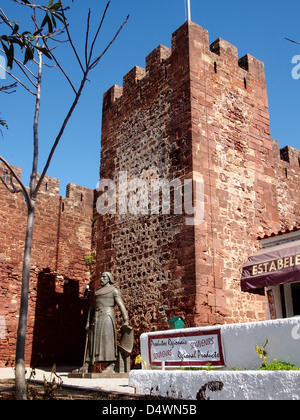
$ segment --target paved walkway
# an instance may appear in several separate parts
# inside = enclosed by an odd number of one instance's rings
[[[64,368],[57,368],[57,373],[62,379],[64,385],[97,391],[101,391],[124,393],[134,394],[135,392],[134,388],[128,386],[128,378],[104,378],[90,379],[72,378],[68,378],[68,373],[72,370]],[[33,380],[43,381],[45,376],[46,380],[50,381],[51,370],[36,369],[36,374]],[[0,380],[7,379],[14,379],[14,368],[0,368]],[[26,374],[26,378],[29,378],[31,370],[29,367]]]

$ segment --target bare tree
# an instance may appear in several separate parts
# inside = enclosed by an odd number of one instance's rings
[[[3,70],[28,92],[35,97],[33,140],[33,157],[29,188],[26,188],[12,167],[1,155],[0,160],[11,175],[6,179],[0,178],[11,193],[23,193],[27,207],[27,223],[24,252],[19,322],[17,334],[16,357],[15,361],[16,375],[16,399],[26,399],[25,362],[25,350],[31,256],[36,201],[40,188],[49,166],[54,153],[61,139],[65,129],[77,105],[88,79],[89,74],[99,63],[101,59],[116,39],[129,17],[126,18],[109,43],[100,54],[95,54],[96,44],[104,21],[106,17],[110,2],[106,6],[95,33],[91,35],[91,11],[89,10],[86,23],[84,57],[81,57],[72,39],[70,27],[66,15],[68,8],[64,7],[62,0],[55,2],[50,0],[46,6],[42,4],[36,4],[34,0],[11,0],[30,9],[33,26],[33,30],[20,32],[19,24],[9,19],[0,7],[0,23],[10,31],[9,35],[0,35],[1,46],[0,51],[6,55],[7,61],[7,68]],[[42,87],[41,83],[45,57],[50,60],[61,71],[74,94],[74,98],[53,143],[40,177],[38,177],[39,137],[39,121]],[[63,41],[63,49],[68,44],[81,71],[81,80],[72,80],[57,57],[56,48]],[[15,54],[14,46],[20,46],[23,60],[18,59]],[[34,71],[27,66],[27,62],[33,62],[36,66]],[[21,76],[17,76],[12,70],[15,65]]]

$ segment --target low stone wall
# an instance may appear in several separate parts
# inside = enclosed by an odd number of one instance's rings
[[[137,394],[157,395],[188,400],[203,400],[207,399],[216,400],[300,400],[300,371],[193,371],[162,371],[140,370],[132,370],[129,376],[129,386],[134,387]]]

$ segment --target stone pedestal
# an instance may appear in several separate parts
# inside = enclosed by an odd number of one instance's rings
[[[129,353],[124,352],[118,345],[118,354],[116,366],[116,372],[106,372],[104,371],[100,373],[91,373],[73,372],[68,374],[68,378],[83,378],[87,379],[110,378],[128,378],[130,370],[130,357]]]

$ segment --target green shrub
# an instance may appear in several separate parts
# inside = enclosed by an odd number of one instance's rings
[[[275,359],[274,362],[268,363],[262,366],[261,366],[260,370],[276,371],[283,370],[281,371],[292,370],[300,370],[300,368],[289,363],[277,361]]]

